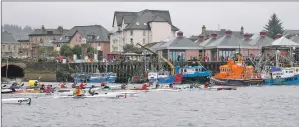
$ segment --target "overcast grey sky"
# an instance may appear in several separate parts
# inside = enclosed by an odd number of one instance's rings
[[[186,34],[186,36],[197,35],[201,32],[202,25],[206,26],[208,30],[217,30],[219,25],[220,29],[240,30],[240,26],[244,26],[245,32],[256,33],[260,32],[268,21],[272,13],[276,13],[283,22],[284,29],[299,29],[299,2],[284,2],[263,3],[261,2],[245,2],[241,3],[225,2],[222,3],[218,2],[185,2],[187,3],[179,2],[154,2],[150,3],[142,2],[122,2],[61,2],[2,2],[2,23],[17,24],[22,26],[29,25],[35,28],[40,28],[42,24],[47,28],[56,28],[60,25],[65,28],[69,29],[76,25],[92,25],[96,24],[104,26],[107,30],[111,31],[114,11],[140,11],[145,9],[162,10],[169,10],[173,24]]]

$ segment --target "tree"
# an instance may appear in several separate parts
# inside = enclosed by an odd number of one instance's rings
[[[282,23],[275,13],[274,13],[269,20],[265,27],[264,27],[267,32],[267,35],[271,38],[275,39],[275,36],[278,34],[283,34],[283,30]]]
[[[58,53],[56,50],[54,50],[51,52],[51,56],[56,57],[57,57]]]
[[[67,44],[63,44],[60,49],[60,54],[61,56],[65,56],[68,57],[73,55],[72,48]]]
[[[131,44],[126,44],[123,48],[124,52],[128,52],[131,51],[136,52],[138,48]]]
[[[89,58],[92,58],[95,52],[96,52],[95,48],[90,45],[89,45],[87,49],[87,54]]]
[[[47,51],[46,47],[38,47],[38,51],[37,52],[39,57],[41,57],[45,52],[46,54],[46,49]]]
[[[76,54],[78,59],[81,59],[82,54],[83,50],[83,48],[79,45],[75,45],[72,49],[73,54]]]

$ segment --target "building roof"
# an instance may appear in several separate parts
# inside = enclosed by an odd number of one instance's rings
[[[35,29],[33,32],[28,35],[29,36],[37,36],[46,35],[59,36],[69,31],[70,30],[65,29],[61,29],[63,30],[61,31],[57,29],[43,29],[45,30],[41,29]],[[48,32],[51,32],[52,30],[53,34],[49,34]]]
[[[297,35],[293,37],[290,39],[294,42],[299,43],[299,35]]]
[[[299,30],[291,30],[285,29],[283,34],[285,35],[286,34],[295,35],[299,35]]]
[[[203,48],[208,45],[209,45],[218,39],[216,38],[210,38],[206,40],[205,40],[200,43],[198,43],[199,47],[203,47]]]
[[[288,46],[286,47],[291,46],[299,46],[299,44],[292,41],[288,39],[284,36],[283,37],[279,37],[281,38],[275,40],[269,44],[264,46],[269,46],[267,47],[271,46],[269,47],[274,46]]]
[[[126,16],[132,16],[133,20],[137,12],[123,12],[115,11],[114,15],[113,19],[114,17],[112,27],[114,26],[115,22],[115,17],[116,19],[117,26],[120,26],[122,23],[123,17]],[[126,17],[126,21],[128,21],[127,19]],[[134,20],[129,21],[132,22]]]
[[[250,45],[255,46],[259,48],[262,48],[260,47],[265,46],[271,44],[274,40],[273,39],[268,37],[269,36],[260,36],[259,34],[259,36],[252,39],[249,43]]]
[[[226,29],[222,29],[218,31],[216,30],[206,30],[206,32],[204,33],[199,34],[207,37],[211,37],[209,36],[213,33],[217,34],[217,37],[221,37],[220,38],[224,36],[225,36],[225,32],[228,31]],[[232,35],[236,37],[240,38],[244,37],[242,36],[245,34],[240,31],[232,31]]]
[[[15,36],[14,38],[12,34],[7,32],[8,31],[4,31],[3,33],[2,31],[1,43],[12,44],[17,44],[20,43],[16,40]]]
[[[238,37],[237,37],[233,35],[223,35],[225,36],[221,37],[208,45],[205,46],[205,49],[210,49],[219,48],[217,49],[226,48],[253,48],[252,46],[246,43],[243,43],[243,40]]]
[[[170,40],[164,43],[155,49],[158,49],[156,50],[163,49],[180,49],[184,50],[189,49],[198,49],[200,48],[199,45],[198,45],[189,39],[184,37],[175,37]]]
[[[95,36],[95,41],[99,42],[100,41],[108,41],[109,43],[109,31],[100,25],[91,25],[89,26],[76,26],[74,27],[70,30],[61,36],[56,42],[69,42],[76,32],[80,32],[79,33],[82,37],[86,39],[87,42],[93,42],[93,39],[88,37],[89,36]],[[71,37],[68,39],[66,38]]]
[[[114,20],[116,17],[117,24],[119,27],[124,19],[124,23],[125,23],[129,24],[124,28],[128,30],[132,29],[145,30],[149,30],[150,28],[149,23],[152,22],[167,22],[173,27],[171,28],[173,31],[177,31],[179,30],[177,27],[173,26],[171,20],[170,16],[169,11],[155,10],[148,10],[148,9],[138,12],[120,12],[116,11],[114,14]],[[113,22],[113,26],[114,24],[114,23],[115,19]]]

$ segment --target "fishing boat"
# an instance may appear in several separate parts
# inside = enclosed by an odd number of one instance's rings
[[[176,67],[176,74],[181,73],[182,73],[182,83],[199,82],[204,82],[208,81],[210,76],[211,76],[211,72],[202,66],[187,66],[185,67]]]
[[[299,67],[273,67],[269,66],[264,70],[263,70],[261,75],[264,80],[266,86],[267,85],[298,85],[299,83]]]
[[[162,84],[166,84],[181,83],[182,79],[182,73],[177,74],[174,76],[170,75],[169,71],[161,71],[157,72],[149,72],[148,75],[148,80],[151,82],[156,82],[156,81]]]
[[[31,102],[31,98],[9,98],[7,99],[2,99],[2,104],[29,104],[30,106]]]
[[[210,79],[211,83],[215,85],[230,86],[247,86],[263,84],[263,79],[262,79],[260,74],[255,74],[254,71],[254,67],[252,66],[247,66],[240,55],[237,56],[238,60],[239,61],[234,61],[233,59],[229,58],[227,64],[225,65],[220,66],[220,72],[216,74],[213,78]]]
[[[91,73],[89,74],[79,73],[74,77],[74,81],[80,82],[95,83],[102,83],[106,82],[110,83],[114,83],[116,79],[117,78],[116,73],[108,72],[106,73]]]

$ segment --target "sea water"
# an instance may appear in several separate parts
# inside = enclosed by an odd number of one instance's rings
[[[5,127],[93,127],[174,127],[178,126],[185,127],[272,127],[299,127],[299,86],[264,86],[262,87],[245,87],[230,91],[185,90],[180,92],[169,92],[165,91],[153,92],[141,92],[138,97],[131,97],[115,99],[95,98],[76,99],[72,98],[35,97],[32,98],[32,103],[30,106],[26,105],[16,105],[2,104],[2,126]],[[2,95],[2,98],[8,98],[12,95]]]

